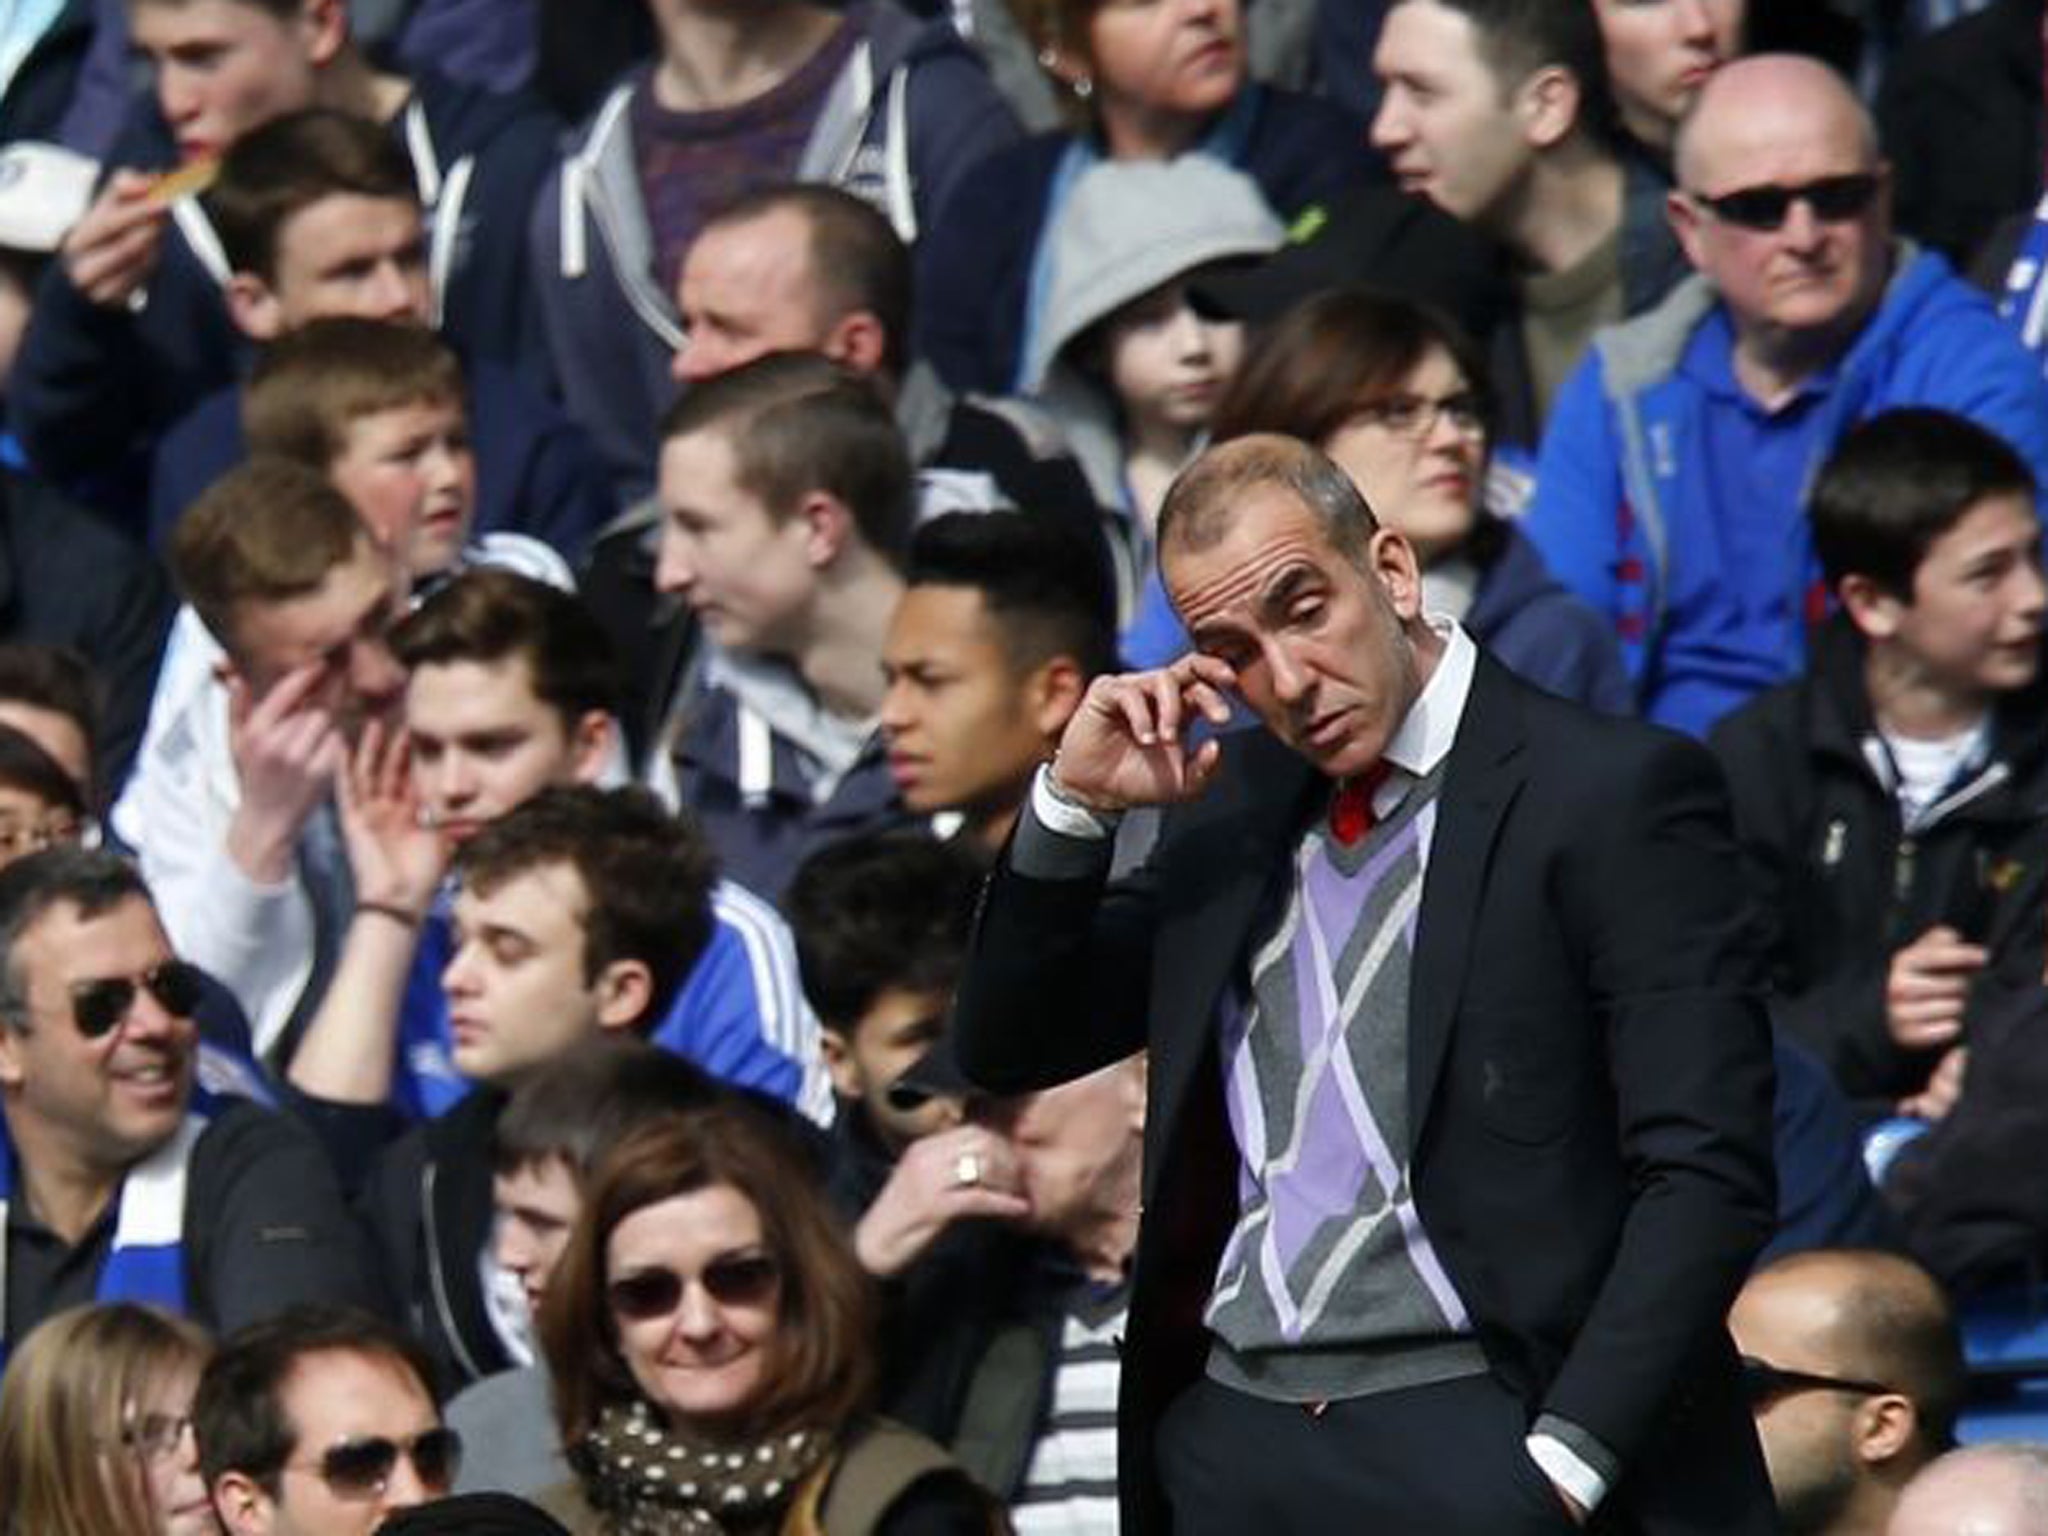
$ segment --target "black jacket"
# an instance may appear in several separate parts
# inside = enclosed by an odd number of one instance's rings
[[[1885,1022],[1884,991],[1892,954],[1935,925],[1944,923],[1993,952],[1979,995],[1994,974],[2042,973],[2043,878],[2048,864],[2048,679],[2004,701],[1995,712],[1988,760],[1935,806],[1927,824],[1908,835],[1893,790],[1872,762],[1876,732],[1863,682],[1863,646],[1847,620],[1837,619],[1816,637],[1806,674],[1760,697],[1722,722],[1710,738],[1730,781],[1745,863],[1771,935],[1775,1019],[1816,1051],[1850,1097],[1888,1104],[1922,1085],[1938,1053],[1903,1051],[1891,1041]]]

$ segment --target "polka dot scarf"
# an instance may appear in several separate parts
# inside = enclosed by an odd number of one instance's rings
[[[747,1446],[695,1441],[666,1426],[644,1401],[606,1409],[576,1455],[592,1504],[607,1515],[610,1529],[622,1536],[710,1536],[775,1529],[777,1515],[809,1476],[823,1468],[833,1447],[832,1439],[814,1430],[797,1431]]]

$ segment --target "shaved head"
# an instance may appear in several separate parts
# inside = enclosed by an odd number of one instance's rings
[[[1680,184],[1716,192],[1727,189],[1713,179],[1739,173],[1749,144],[1848,133],[1861,147],[1863,169],[1877,164],[1878,142],[1873,121],[1840,74],[1814,59],[1788,54],[1762,54],[1728,63],[1713,73],[1678,130],[1674,158]]]
[[[2007,1442],[1986,1444],[1950,1453],[1929,1465],[1907,1486],[1886,1528],[1887,1536],[2048,1536],[2048,1446]]]

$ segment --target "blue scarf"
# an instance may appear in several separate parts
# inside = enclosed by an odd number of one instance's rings
[[[97,1302],[125,1301],[154,1305],[181,1315],[186,1309],[183,1227],[191,1154],[209,1122],[196,1093],[192,1107],[170,1139],[130,1169],[118,1192],[112,1248],[102,1266],[94,1294]],[[15,1155],[0,1119],[0,1328],[5,1328],[5,1230],[8,1211],[15,1194]],[[0,1372],[4,1370],[9,1341],[0,1333]]]

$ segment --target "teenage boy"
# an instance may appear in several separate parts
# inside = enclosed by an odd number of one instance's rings
[[[249,133],[225,156],[207,200],[226,273],[226,303],[238,336],[237,353],[278,339],[323,318],[350,317],[427,327],[435,318],[430,224],[402,147],[374,125],[339,112],[311,110],[286,114]],[[481,530],[521,532],[545,540],[572,562],[614,509],[603,475],[582,434],[538,388],[448,327],[441,328],[465,359],[463,389],[477,462],[477,525]],[[226,380],[216,394],[185,399],[153,462],[149,524],[153,540],[162,543],[182,509],[245,454],[240,391]]]
[[[921,527],[912,540],[904,590],[883,645],[882,666],[887,685],[880,712],[890,772],[908,810],[957,819],[960,833],[992,854],[1006,841],[1039,764],[1048,758],[1093,677],[1115,668],[1114,602],[1099,550],[1074,529],[1033,512],[949,513]]]
[[[330,802],[334,776],[365,725],[394,709],[404,680],[386,636],[405,606],[405,575],[328,480],[298,464],[267,459],[244,464],[205,494],[179,523],[170,552],[174,576],[221,659],[193,677],[178,653],[167,657],[160,702],[135,773],[112,815],[114,830],[137,853],[180,953],[223,981],[248,1013],[257,1050],[270,1055],[323,983],[353,894]]]
[[[2048,705],[2038,663],[2045,598],[2035,481],[2024,460],[2000,438],[1954,414],[1916,407],[1881,413],[1848,433],[1820,475],[1809,511],[1814,545],[1841,613],[1817,637],[1806,673],[1732,715],[1711,738],[1732,783],[1738,829],[1760,907],[1772,929],[1777,1020],[1817,1051],[1850,1097],[1937,1118],[1955,1101],[1979,980],[2010,969],[2038,980],[2042,969],[2043,888],[2038,809],[2048,791]]]
[[[532,199],[553,157],[554,121],[528,97],[494,95],[423,73],[409,78],[375,66],[350,42],[346,0],[128,0],[132,41],[154,68],[153,96],[139,99],[107,162],[114,168],[42,286],[9,400],[32,462],[61,483],[92,477],[111,457],[154,439],[194,401],[233,382],[236,350],[222,291],[231,276],[213,226],[192,193],[212,163],[251,130],[283,114],[319,105],[371,121],[405,146],[431,226],[432,273],[439,315],[474,355],[513,362],[533,354],[523,232]],[[190,176],[167,179],[162,173],[183,163]]]
[[[677,691],[649,775],[702,821],[728,873],[764,895],[778,895],[807,853],[827,841],[903,819],[883,758],[875,718],[884,691],[880,663],[884,635],[903,589],[899,566],[911,519],[913,480],[903,437],[887,406],[869,384],[815,354],[769,355],[688,390],[663,422],[659,492],[665,515],[655,584],[690,607],[705,634],[703,654]]]
[[[396,1293],[410,1300],[412,1328],[451,1381],[470,1381],[516,1363],[528,1323],[519,1285],[490,1262],[492,1138],[508,1092],[551,1072],[571,1048],[600,1035],[644,1035],[661,1017],[711,934],[712,855],[693,828],[667,815],[644,791],[576,787],[546,789],[460,845],[455,854],[454,951],[442,978],[452,1021],[455,1066],[480,1086],[447,1114],[415,1127],[378,1154],[363,1197]],[[369,1126],[353,1126],[358,1106],[305,1104],[343,1164],[361,1166],[359,1131],[380,1132],[381,1105]],[[412,919],[394,906],[378,919],[388,927],[408,931]]]
[[[300,1090],[324,1099],[390,1107],[406,1120],[444,1113],[468,1091],[441,981],[451,953],[449,893],[440,875],[448,852],[548,787],[621,780],[614,672],[601,630],[573,595],[506,570],[466,571],[426,601],[393,632],[393,648],[408,675],[402,711],[411,767],[396,816],[377,817],[358,805],[343,819],[360,892],[377,879],[374,902],[359,903],[330,992],[292,1058],[291,1077]],[[730,881],[718,881],[712,892],[714,928],[705,949],[650,1037],[715,1076],[797,1103],[818,1120],[831,1118],[814,1022],[803,1004],[790,932],[771,906]],[[417,930],[390,922],[386,906],[420,917]]]

